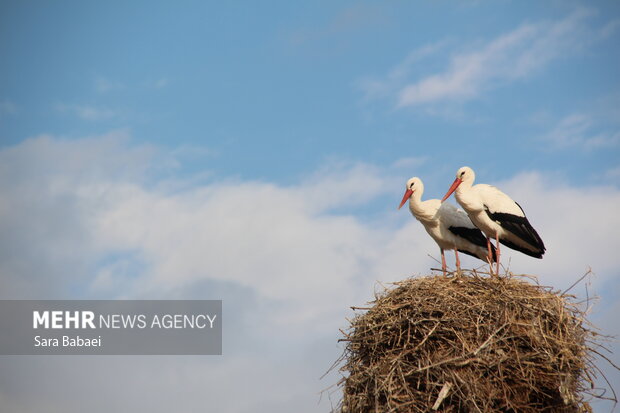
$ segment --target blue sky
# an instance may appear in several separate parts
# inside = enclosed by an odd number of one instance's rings
[[[0,359],[0,372],[28,371],[39,378],[30,384],[0,374],[0,400],[20,411],[35,411],[42,405],[73,412],[96,398],[96,389],[80,380],[80,363],[119,385],[107,389],[119,396],[100,407],[104,411],[139,406],[143,399],[123,389],[123,381],[141,380],[144,392],[158,395],[171,387],[176,397],[153,399],[153,411],[186,410],[206,403],[223,412],[251,412],[258,403],[274,411],[327,411],[330,401],[316,395],[338,377],[317,380],[341,351],[336,342],[351,307],[371,299],[377,284],[428,272],[438,255],[437,247],[405,210],[396,211],[407,179],[415,174],[425,180],[426,197],[441,198],[461,165],[474,167],[478,182],[497,184],[521,204],[549,248],[543,261],[506,252],[512,272],[538,274],[544,284],[565,289],[591,266],[595,273],[588,290],[601,296],[592,316],[607,334],[620,334],[617,320],[620,266],[615,258],[620,222],[620,3],[612,1],[471,1],[449,2],[247,2],[137,2],[29,1],[0,3],[0,261],[1,298],[222,298],[226,304],[225,357],[188,360],[180,358],[93,358],[53,359],[46,365],[36,358]],[[45,388],[61,367],[82,395],[73,402],[59,387]],[[196,383],[207,383],[213,391],[202,392]],[[170,377],[187,377],[173,385]],[[607,372],[620,384],[618,372]]]
[[[331,157],[385,164],[406,156],[426,156],[429,162],[448,165],[483,164],[501,179],[515,171],[535,168],[561,172],[574,182],[594,183],[617,164],[617,145],[602,145],[584,152],[582,142],[602,134],[617,143],[618,69],[616,2],[600,2],[588,6],[572,2],[509,3],[479,2],[440,3],[314,2],[308,4],[235,2],[223,5],[212,2],[187,2],[174,7],[164,2],[31,2],[3,5],[0,47],[3,58],[0,88],[3,103],[2,144],[10,145],[43,132],[72,139],[128,127],[134,142],[149,142],[171,149],[184,145],[203,148],[200,166],[218,174],[280,181],[304,175]],[[410,104],[399,104],[399,92],[438,74],[450,75],[457,58],[468,59],[479,57],[480,73],[462,79],[473,89],[470,94],[451,93]],[[582,116],[569,126],[578,135],[572,143],[555,143],[550,136],[570,116]],[[529,28],[533,33],[492,51],[493,42]],[[516,59],[528,60],[523,70],[512,67]],[[578,173],[575,162],[583,165],[588,174]]]

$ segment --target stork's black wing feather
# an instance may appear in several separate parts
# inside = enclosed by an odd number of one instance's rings
[[[542,240],[536,231],[532,226],[525,215],[521,216],[505,213],[497,212],[491,213],[485,204],[485,209],[487,214],[492,220],[497,222],[506,230],[510,232],[531,246],[530,250],[517,245],[505,239],[500,238],[501,243],[511,248],[533,257],[541,259],[546,249]],[[521,210],[523,209],[517,204]]]
[[[477,228],[470,228],[464,227],[450,226],[448,229],[454,234],[462,238],[466,239],[474,244],[484,248],[488,247],[487,246],[487,240],[483,233]],[[496,251],[495,247],[491,243],[491,250],[493,262],[496,262]],[[458,249],[458,251],[475,257],[480,259],[475,253],[462,249]]]
[[[471,228],[454,226],[450,226],[449,229],[452,233],[471,242],[476,245],[478,245],[482,247],[486,247],[486,238],[481,231],[477,228]]]

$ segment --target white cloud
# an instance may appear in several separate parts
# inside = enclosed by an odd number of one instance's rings
[[[584,30],[583,23],[592,13],[581,8],[561,21],[522,25],[512,32],[502,35],[488,43],[480,50],[456,55],[452,57],[449,69],[441,73],[429,76],[415,83],[406,86],[400,91],[398,106],[406,106],[448,100],[466,100],[476,97],[482,92],[494,86],[497,82],[522,78],[543,67],[551,61],[567,53],[571,53],[583,43],[577,37]]]
[[[106,77],[98,76],[95,80],[95,90],[100,93],[104,94],[113,91],[123,90],[125,86],[120,82],[112,80]]]
[[[3,282],[2,293],[4,297],[35,298],[45,293],[55,297],[61,296],[68,286],[80,281],[93,270],[93,263],[100,259],[93,247],[93,236],[89,219],[105,196],[107,189],[128,179],[144,184],[148,159],[152,158],[154,151],[148,146],[126,147],[128,136],[127,131],[115,131],[102,136],[76,140],[60,139],[45,135],[27,140],[16,146],[4,148],[0,153],[0,220],[0,272]]]
[[[620,131],[616,131],[611,133],[612,134],[603,133],[587,138],[584,143],[587,149],[595,149],[611,147],[617,147],[620,143]]]
[[[98,121],[110,119],[118,116],[117,112],[111,109],[86,104],[82,105],[64,104],[60,103],[55,105],[55,109],[61,113],[68,113],[76,116],[82,119],[90,121]]]
[[[341,41],[349,34],[378,25],[386,23],[386,18],[381,8],[360,4],[355,5],[343,8],[334,14],[329,20],[322,24],[315,25],[311,28],[297,28],[289,34],[288,40],[290,44],[296,47],[310,44],[315,42],[329,40],[331,43]]]
[[[544,139],[550,142],[554,146],[561,147],[572,146],[584,143],[584,134],[592,126],[592,121],[591,117],[584,114],[572,114],[560,120],[554,129],[544,136]]]
[[[315,382],[328,366],[313,365],[308,362],[317,361],[316,356],[309,354],[307,358],[291,359],[285,355],[278,357],[254,357],[226,355],[219,357],[168,356],[164,357],[143,356],[139,357],[89,356],[55,357],[35,357],[0,357],[0,363],[3,373],[0,378],[0,401],[5,411],[25,413],[48,411],[83,412],[85,405],[93,413],[146,411],[153,412],[188,412],[200,410],[228,413],[253,413],[259,411],[308,413],[329,410],[328,403],[318,404],[318,388]]]
[[[385,77],[379,80],[366,78],[360,82],[360,87],[365,93],[367,99],[386,97],[395,98],[397,107],[401,107],[450,102],[461,102],[473,99],[501,84],[525,78],[543,69],[553,61],[582,51],[584,47],[612,35],[619,25],[614,21],[610,22],[601,30],[594,29],[588,24],[589,18],[597,13],[588,9],[578,9],[561,20],[524,23],[512,31],[501,35],[480,45],[458,44],[458,51],[451,54],[447,67],[432,74],[421,75],[419,68],[423,65],[429,66],[428,58],[437,56],[446,43],[442,42],[425,46],[415,51]],[[418,68],[414,81],[409,80],[413,66]]]
[[[613,180],[616,182],[620,182],[620,165],[616,167],[606,170],[603,176],[609,179]]]
[[[577,148],[588,150],[594,150],[618,147],[620,144],[620,128],[618,123],[618,119],[609,120],[605,119],[606,115],[606,110],[602,110],[596,114],[586,113],[574,113],[559,120],[555,126],[541,137],[542,141],[547,143],[552,149]]]
[[[403,168],[411,169],[418,168],[425,164],[428,160],[428,156],[421,156],[417,157],[410,157],[400,158],[390,165],[394,168]]]
[[[225,357],[190,363],[172,358],[161,363],[139,362],[88,360],[94,376],[103,375],[98,390],[119,397],[101,404],[101,411],[139,405],[144,397],[127,391],[130,382],[142,383],[153,396],[152,411],[169,411],[173,402],[194,407],[209,390],[204,406],[218,406],[218,411],[252,412],[256,405],[269,406],[269,411],[291,411],[301,399],[303,406],[295,411],[325,411],[328,407],[316,404],[318,392],[332,383],[318,382],[318,378],[339,355],[335,344],[351,305],[361,305],[372,296],[376,281],[389,282],[426,272],[436,263],[427,254],[438,255],[437,247],[407,211],[396,211],[403,182],[395,182],[384,168],[362,164],[330,165],[288,187],[270,182],[230,180],[192,185],[171,191],[151,175],[152,164],[159,164],[163,155],[148,147],[130,145],[126,131],[82,140],[64,140],[44,135],[0,151],[0,275],[2,298],[66,297],[153,298],[185,297],[222,298],[227,302]],[[595,288],[615,282],[619,268],[613,250],[620,227],[616,206],[620,204],[620,191],[612,187],[579,188],[555,183],[539,173],[527,173],[498,185],[519,201],[547,244],[548,253],[541,261],[504,249],[504,258],[514,272],[540,274],[541,282],[565,289],[591,265],[597,274]],[[0,369],[17,374],[26,366],[32,374],[18,375],[10,389],[35,386],[37,397],[19,390],[0,396],[19,411],[37,410],[40,405],[78,412],[81,407],[44,390],[50,373],[57,377],[59,371],[27,358],[20,361],[0,359]],[[390,205],[370,218],[354,212],[356,205],[379,199]],[[78,365],[67,367],[66,379],[78,386]],[[94,401],[97,396],[84,387],[81,398]],[[156,395],[163,392],[180,395],[164,400]],[[464,256],[468,267],[481,262]],[[43,378],[32,385],[32,376]],[[237,401],[240,388],[245,397]],[[195,383],[205,383],[198,391]]]
[[[397,93],[417,66],[418,62],[437,54],[447,45],[447,42],[443,41],[427,45],[413,51],[400,63],[387,74],[384,79],[377,79],[370,77],[364,77],[357,82],[358,87],[364,92],[366,101],[381,98],[385,98]]]
[[[599,31],[599,35],[601,39],[605,39],[612,36],[620,27],[620,19],[614,19],[605,24]]]
[[[169,84],[169,80],[166,78],[160,78],[154,82],[153,85],[154,88],[159,89],[165,88]]]

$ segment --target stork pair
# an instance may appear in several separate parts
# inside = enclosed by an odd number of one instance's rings
[[[437,243],[441,251],[442,269],[446,274],[446,264],[444,250],[454,250],[457,270],[460,270],[459,251],[491,263],[496,262],[496,274],[499,275],[500,255],[500,243],[535,258],[541,258],[546,250],[543,241],[528,220],[522,208],[507,195],[494,186],[483,184],[473,185],[475,178],[475,172],[470,167],[462,167],[457,171],[456,178],[446,194],[441,201],[436,199],[421,201],[424,188],[422,181],[417,176],[408,180],[405,193],[399,208],[409,200],[409,206],[412,213],[423,225],[428,233]],[[464,211],[444,202],[453,193]],[[496,246],[492,245],[490,238],[495,238]]]

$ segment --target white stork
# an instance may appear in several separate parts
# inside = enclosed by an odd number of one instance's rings
[[[413,177],[406,182],[406,191],[399,206],[399,210],[409,199],[409,207],[414,217],[421,222],[428,233],[439,246],[442,260],[442,270],[446,275],[446,264],[444,250],[454,250],[457,270],[460,270],[460,261],[458,255],[459,251],[487,262],[488,251],[485,237],[479,229],[473,224],[464,211],[448,203],[442,203],[438,198],[425,201],[421,200],[424,190],[424,185],[418,177]],[[491,262],[495,261],[495,248],[491,248]]]
[[[490,238],[496,238],[497,274],[499,274],[500,252],[500,247],[499,243],[533,257],[541,259],[546,249],[542,240],[530,223],[521,207],[507,195],[492,185],[481,184],[473,185],[475,178],[475,172],[470,168],[466,166],[460,168],[457,172],[455,180],[442,200],[442,203],[456,190],[455,198],[467,213],[472,222],[487,236],[488,253],[491,254],[491,246]]]

